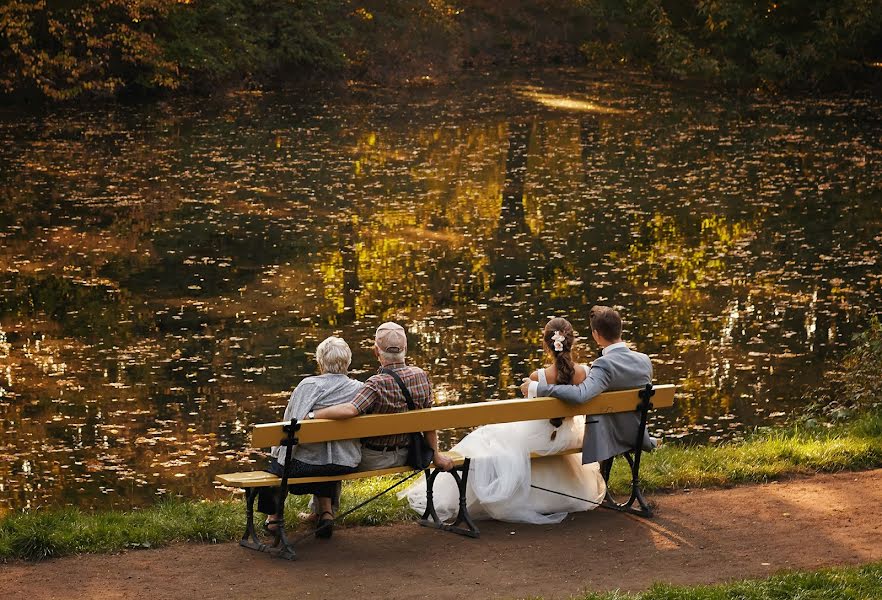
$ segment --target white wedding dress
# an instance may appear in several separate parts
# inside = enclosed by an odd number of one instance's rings
[[[553,454],[568,449],[581,447],[584,431],[584,416],[566,418],[558,429],[547,420],[527,421],[486,425],[473,430],[450,450],[472,459],[467,488],[467,507],[472,518],[536,524],[560,523],[570,512],[592,510],[604,498],[606,488],[597,463],[581,465],[581,453],[530,459],[530,454]],[[439,518],[446,520],[457,515],[459,499],[458,488],[452,476],[441,472],[436,478],[433,490],[435,506]],[[426,507],[426,480],[422,475],[414,485],[398,494],[399,498],[405,497],[415,511],[422,514]],[[589,501],[579,500],[532,488],[531,484]],[[540,382],[545,383],[544,368],[538,371]]]

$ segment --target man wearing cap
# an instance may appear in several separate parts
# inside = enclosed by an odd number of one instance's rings
[[[382,371],[390,370],[396,373],[410,393],[416,408],[431,408],[433,401],[432,389],[428,376],[422,369],[407,365],[405,361],[407,341],[404,329],[396,323],[388,322],[377,327],[373,351],[380,364],[380,371],[368,379],[362,388],[349,403],[343,403],[315,411],[313,418],[334,419],[346,419],[362,414],[382,414],[406,412],[408,408],[406,399],[394,377]],[[404,465],[407,457],[409,438],[408,433],[362,439],[362,457],[359,470],[372,470]],[[438,451],[437,431],[424,431],[427,442],[435,449],[434,464],[444,470],[451,470],[453,462]]]

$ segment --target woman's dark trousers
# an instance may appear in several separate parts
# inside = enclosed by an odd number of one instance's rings
[[[288,474],[289,478],[344,475],[356,471],[356,467],[351,467],[333,464],[315,465],[292,459]],[[292,484],[288,486],[289,493],[297,495],[306,494],[312,494],[319,497],[330,497],[334,506],[338,506],[341,487],[341,482],[335,482],[300,484]],[[259,512],[270,515],[276,515],[282,511],[277,507],[278,491],[275,487],[265,487],[259,489],[257,508]],[[283,473],[283,466],[272,457],[268,471],[280,477]]]

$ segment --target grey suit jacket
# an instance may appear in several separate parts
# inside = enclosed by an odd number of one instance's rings
[[[578,385],[538,385],[537,396],[552,396],[571,404],[584,404],[602,392],[643,387],[652,381],[652,367],[648,355],[620,347],[610,351],[593,362],[585,381]],[[583,444],[583,464],[599,462],[634,449],[639,429],[640,414],[636,411],[632,413],[621,413],[586,417],[586,427]],[[649,451],[655,447],[654,441],[644,431],[643,448]]]

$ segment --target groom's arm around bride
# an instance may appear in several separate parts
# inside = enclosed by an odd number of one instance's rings
[[[536,397],[556,397],[570,404],[584,404],[601,393],[612,390],[641,388],[652,381],[652,367],[649,357],[645,354],[630,350],[622,339],[622,321],[618,312],[608,307],[595,307],[590,314],[592,336],[602,350],[602,356],[593,362],[585,380],[580,385],[551,385],[525,379],[521,389],[526,398],[529,394],[534,385]],[[583,446],[583,463],[600,462],[633,449],[638,431],[640,419],[637,411],[633,413],[621,413],[613,415],[598,415],[587,420]],[[643,443],[644,450],[656,447],[654,441],[645,432]]]

